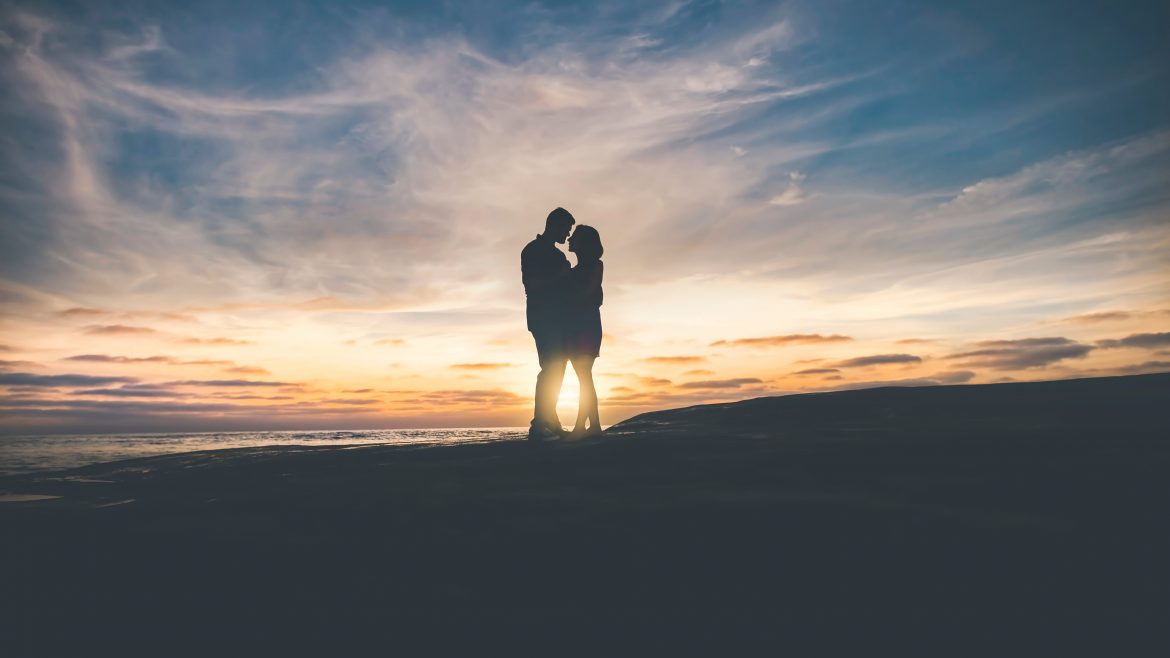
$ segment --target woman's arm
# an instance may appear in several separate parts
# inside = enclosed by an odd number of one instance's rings
[[[601,288],[602,283],[604,266],[603,262],[598,261],[586,279],[585,286],[585,293],[590,294],[595,292]]]

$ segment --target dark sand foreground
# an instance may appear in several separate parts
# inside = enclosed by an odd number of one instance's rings
[[[547,655],[662,655],[673,653],[893,655],[911,649],[937,655],[1166,655],[1170,642],[1170,374],[1028,384],[881,389],[763,399],[647,414],[616,426],[604,438],[576,444],[532,445],[523,442],[420,449],[396,447],[246,449],[185,454],[93,466],[64,473],[0,478],[0,491],[61,498],[1,503],[4,655],[124,655],[128,653],[250,655],[289,653],[415,655],[423,650],[498,655],[523,645]]]

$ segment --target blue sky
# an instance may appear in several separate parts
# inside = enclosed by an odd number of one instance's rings
[[[164,364],[225,360],[303,388],[292,398],[324,427],[339,421],[332,391],[369,389],[366,421],[377,425],[521,422],[533,364],[523,325],[515,256],[552,206],[563,205],[600,231],[607,245],[606,324],[612,417],[673,404],[899,380],[945,383],[1064,377],[1160,369],[1160,347],[1101,348],[1098,342],[1166,332],[1170,293],[1170,51],[1166,3],[678,2],[663,3],[218,3],[13,3],[1,13],[0,249],[7,372],[136,377],[137,384],[170,382],[176,400],[207,400],[164,376]],[[1016,370],[951,366],[983,343],[1059,338],[1091,349],[1049,350],[1055,343],[1012,343],[1055,356]],[[924,340],[914,357],[807,381],[803,363],[902,353],[899,340]],[[57,401],[13,426],[46,428],[44,417],[67,415],[74,391],[10,390],[22,410]],[[848,334],[852,345],[778,341],[767,353],[712,350],[718,340]],[[486,391],[479,406],[407,404],[403,391]],[[243,410],[271,424],[291,411],[275,402]],[[671,371],[660,356],[698,357],[707,366]],[[168,427],[172,405],[142,416],[141,427]],[[123,358],[105,362],[68,360],[80,352]],[[694,383],[726,382],[700,395]]]

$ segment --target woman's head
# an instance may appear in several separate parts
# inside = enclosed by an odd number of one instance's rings
[[[579,260],[599,260],[603,254],[603,248],[598,231],[589,225],[578,225],[568,241],[569,251],[577,254]]]

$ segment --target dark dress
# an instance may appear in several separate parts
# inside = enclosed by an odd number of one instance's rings
[[[569,356],[585,356],[598,357],[602,338],[602,329],[599,310],[603,300],[603,293],[600,280],[602,266],[600,260],[590,263],[580,264],[571,270],[569,277],[569,304],[566,327],[566,345]]]

